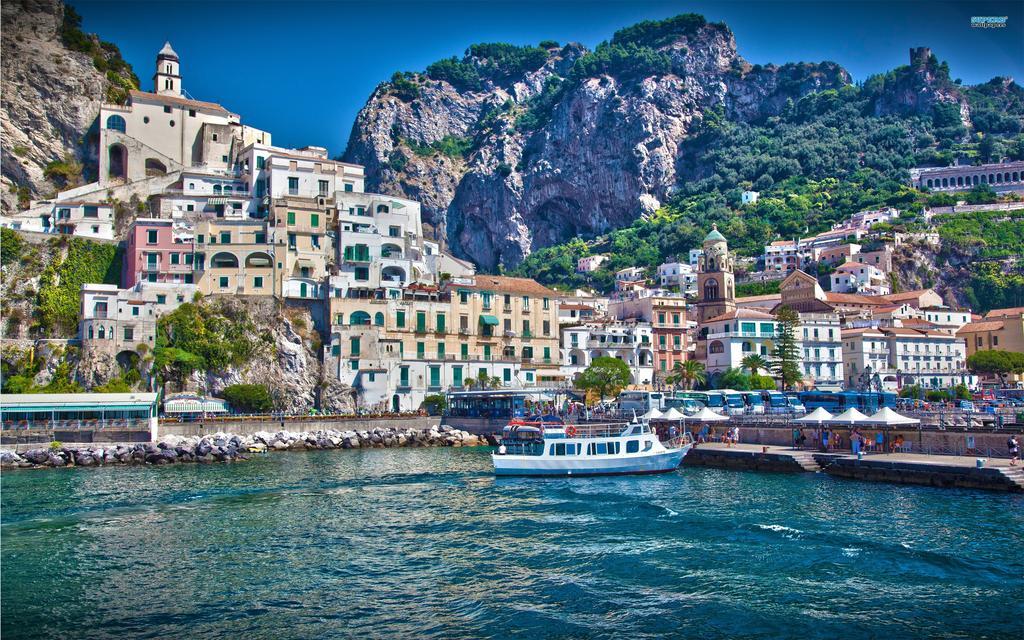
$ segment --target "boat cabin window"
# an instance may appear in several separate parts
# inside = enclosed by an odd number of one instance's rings
[[[630,434],[631,435],[638,435],[642,433],[643,429],[642,425],[636,425],[631,429]]]
[[[639,453],[639,440],[632,439],[628,441],[626,445],[626,453]]]
[[[574,443],[555,443],[551,445],[549,452],[552,455],[559,456],[570,455],[577,455],[579,445]]]
[[[647,440],[644,444],[644,452],[649,451],[651,450],[653,446],[653,442],[651,440]]]
[[[590,443],[588,446],[588,455],[617,455],[620,451],[620,443],[616,442],[600,442],[596,443]]]

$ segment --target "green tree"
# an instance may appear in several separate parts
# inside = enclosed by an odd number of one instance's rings
[[[1024,353],[1012,352],[1000,350],[983,350],[975,353],[967,358],[967,366],[974,373],[984,375],[995,375],[999,377],[1002,385],[1006,387],[1006,377],[1011,374],[1019,374],[1024,373]]]
[[[762,370],[769,370],[769,362],[762,356],[752,352],[741,360],[741,366],[746,369],[753,376],[757,375]]]
[[[429,415],[440,415],[447,406],[446,396],[443,394],[430,394],[425,397],[421,406]]]
[[[669,384],[676,385],[681,384],[684,389],[691,389],[693,386],[705,383],[707,378],[704,364],[696,360],[689,359],[684,361],[675,363],[671,373],[666,379]]]
[[[774,347],[773,353],[772,372],[780,380],[783,389],[790,389],[803,378],[800,369],[800,352],[797,344],[796,333],[799,322],[799,313],[787,306],[782,306],[776,315],[779,326],[779,332]]]
[[[740,391],[751,390],[751,377],[740,369],[732,368],[728,368],[714,377],[712,382],[713,388],[720,389],[730,389]]]
[[[273,406],[273,402],[267,387],[261,384],[235,384],[225,388],[222,395],[237,412],[257,414],[265,413],[271,410]]]
[[[614,395],[630,383],[631,377],[629,367],[625,362],[617,358],[609,357],[598,357],[593,360],[591,364],[577,379],[577,385],[582,389],[596,391],[602,400],[609,395]]]

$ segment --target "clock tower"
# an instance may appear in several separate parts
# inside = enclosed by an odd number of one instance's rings
[[[735,299],[734,258],[729,253],[726,239],[717,229],[717,225],[713,225],[713,229],[703,240],[703,253],[698,262],[698,301],[696,305],[698,309],[698,323],[703,324],[711,318],[736,310]]]

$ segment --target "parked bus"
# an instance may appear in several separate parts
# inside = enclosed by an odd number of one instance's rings
[[[868,414],[876,412],[883,407],[896,408],[897,394],[890,392],[868,392],[854,391],[832,392],[804,391],[796,394],[807,411],[812,411],[820,406],[834,414],[841,413],[851,408],[855,408],[863,413]]]
[[[624,415],[631,415],[634,410],[638,416],[648,412],[651,408],[657,408],[659,411],[664,409],[664,404],[665,394],[661,392],[643,391],[624,391],[619,394],[618,399],[619,412]]]
[[[692,399],[703,404],[704,406],[717,413],[725,414],[726,410],[726,401],[723,393],[719,391],[688,391],[684,392],[676,392],[674,397]]]
[[[753,414],[766,414],[766,404],[761,391],[741,391],[740,394],[743,399],[746,409],[746,413]]]
[[[747,411],[747,405],[741,392],[733,390],[722,390],[726,405],[726,415],[744,415]]]
[[[776,414],[790,414],[795,412],[785,395],[778,391],[762,391],[761,393],[765,408],[765,413]]]

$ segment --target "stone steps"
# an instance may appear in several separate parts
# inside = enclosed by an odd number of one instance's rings
[[[1012,483],[1017,486],[1019,490],[1024,491],[1024,468],[1018,466],[1016,467],[1012,467],[1000,468],[1001,473]]]
[[[806,471],[811,472],[817,472],[821,471],[821,467],[816,460],[814,456],[811,452],[802,451],[799,451],[788,454]]]

